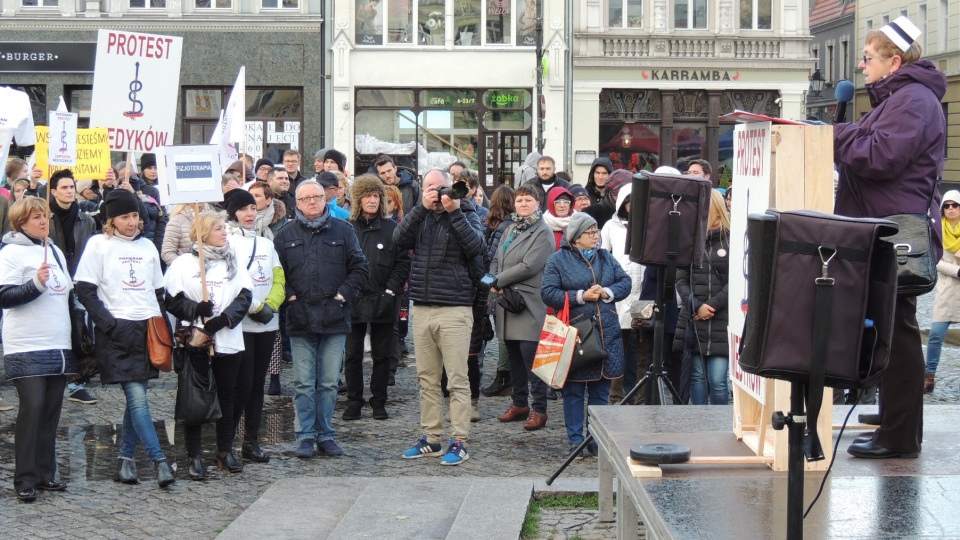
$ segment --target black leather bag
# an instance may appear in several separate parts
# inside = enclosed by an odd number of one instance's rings
[[[175,420],[178,424],[187,425],[200,425],[217,421],[222,415],[217,395],[217,386],[213,374],[209,356],[204,354],[188,353],[186,358],[182,358],[182,368],[179,372],[178,379],[178,389],[175,408]],[[206,366],[198,371],[197,364]]]
[[[502,294],[497,299],[497,303],[507,311],[513,313],[521,313],[526,307],[525,301],[522,295],[517,291],[508,287],[503,289]]]
[[[601,363],[607,359],[608,354],[605,349],[601,331],[597,327],[592,317],[578,320],[569,324],[577,329],[577,341],[574,347],[574,351],[570,366],[570,373],[579,369]]]
[[[897,214],[883,218],[898,224],[900,228],[898,233],[889,238],[897,254],[897,291],[900,296],[919,296],[929,292],[935,288],[937,279],[935,240],[929,225],[929,218],[924,214]]]

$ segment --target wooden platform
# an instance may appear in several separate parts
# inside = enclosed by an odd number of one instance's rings
[[[651,471],[631,462],[628,449],[639,444],[666,443],[691,446],[693,458],[716,456],[752,456],[752,452],[730,432],[732,408],[699,406],[591,406],[589,423],[600,448],[600,496],[602,520],[613,520],[612,478],[618,478],[617,522],[618,539],[637,538],[637,530],[625,524],[635,524],[638,516],[645,525],[647,538],[708,539],[778,539],[786,537],[786,515],[787,473],[774,471],[764,464],[687,464],[662,466],[662,477],[643,477]],[[851,458],[845,449],[862,430],[844,432],[833,468],[819,501],[805,521],[805,537],[815,539],[838,538],[960,538],[960,406],[942,405],[925,407],[923,451],[919,459],[869,460]],[[805,476],[805,506],[814,499],[824,473],[808,471]],[[840,406],[834,410],[834,424],[840,424],[850,407]],[[858,407],[854,414],[874,411],[875,407]]]

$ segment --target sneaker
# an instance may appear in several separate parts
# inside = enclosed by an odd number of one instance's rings
[[[414,459],[429,456],[436,456],[442,454],[442,447],[440,443],[428,443],[426,434],[419,439],[417,444],[410,449],[403,453],[401,457],[405,459]]]
[[[323,456],[332,457],[343,456],[343,449],[332,439],[317,442],[318,448],[318,454]]]
[[[85,388],[80,388],[69,394],[68,400],[85,404],[95,404],[99,401],[90,395]]]
[[[457,439],[450,441],[450,445],[447,451],[441,459],[441,465],[452,466],[456,466],[469,459],[469,456],[465,447],[461,440]]]
[[[577,453],[574,459],[577,460],[581,460],[585,458],[587,453],[587,449],[584,449]],[[568,453],[567,451],[567,456],[574,454],[580,446],[578,445],[570,445]]]
[[[342,415],[341,418],[346,421],[359,420],[362,416],[361,412],[362,408],[362,403],[358,403],[350,402],[347,406]]]
[[[372,417],[377,420],[385,420],[389,418],[389,415],[386,409],[384,404],[376,403],[371,405],[373,410]]]
[[[306,439],[301,441],[299,447],[294,453],[295,456],[302,459],[309,459],[314,457],[316,453],[315,444],[314,439]]]
[[[592,458],[593,457],[598,457],[599,451],[597,443],[593,442],[589,442],[587,446],[586,450]]]

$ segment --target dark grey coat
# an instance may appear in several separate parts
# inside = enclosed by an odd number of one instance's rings
[[[540,291],[544,268],[547,261],[554,251],[554,234],[542,219],[518,235],[505,250],[501,247],[511,235],[516,225],[512,224],[504,231],[500,246],[496,249],[490,267],[490,273],[497,276],[497,287],[513,289],[520,293],[527,306],[521,313],[508,312],[498,304],[496,308],[496,335],[505,340],[539,341],[546,313],[546,306],[541,298]]]

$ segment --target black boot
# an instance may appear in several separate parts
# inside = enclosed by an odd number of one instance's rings
[[[495,376],[490,385],[481,389],[481,392],[484,396],[491,397],[499,395],[509,395],[512,391],[512,387],[510,375],[509,371],[497,371]]]
[[[237,473],[242,472],[243,466],[236,458],[233,452],[229,451],[230,452],[219,452],[217,457],[218,465],[221,470],[226,470],[232,473]]]
[[[279,377],[279,374],[275,374],[270,376],[270,384],[268,390],[268,395],[281,395],[281,389]]]
[[[206,470],[201,459],[200,455],[190,458],[188,473],[191,480],[202,481],[206,479]]]
[[[259,446],[258,441],[248,441],[243,443],[241,450],[241,454],[242,458],[259,463],[266,463],[270,461],[270,457],[266,455],[264,451]]]
[[[118,458],[117,469],[114,481],[129,484],[137,484],[138,480],[137,473],[134,461],[128,458]]]
[[[157,480],[159,487],[164,488],[174,483],[175,482],[175,478],[169,464],[165,461],[157,461],[155,464]]]

